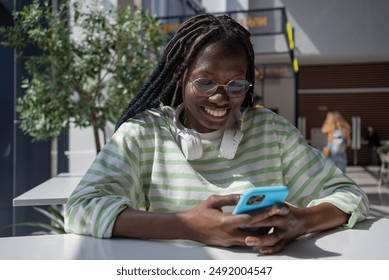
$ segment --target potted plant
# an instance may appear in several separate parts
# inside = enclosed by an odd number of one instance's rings
[[[49,1],[35,1],[13,14],[14,26],[0,28],[0,33],[3,37],[2,45],[17,48],[17,56],[26,56],[24,50],[27,45],[32,46],[39,50],[36,54],[27,56],[25,67],[29,75],[22,82],[26,95],[17,99],[16,109],[19,115],[21,130],[36,140],[52,139],[68,129],[71,122],[77,127],[93,127],[96,151],[100,151],[101,146],[99,134],[109,122],[115,123],[122,110],[142,85],[158,59],[159,49],[165,40],[165,36],[159,29],[155,18],[140,8],[113,9],[109,10],[102,8],[101,1],[87,6],[77,2],[71,4],[67,0],[54,10]]]

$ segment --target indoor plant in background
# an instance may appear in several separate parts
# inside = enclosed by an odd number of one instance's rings
[[[72,121],[77,128],[93,127],[96,151],[100,151],[101,146],[99,134],[105,135],[106,124],[116,122],[122,110],[142,85],[157,61],[160,47],[165,41],[165,36],[158,27],[158,22],[151,15],[139,8],[107,9],[102,6],[102,1],[89,5],[78,2],[71,3],[66,1],[56,8],[52,8],[49,1],[34,1],[13,15],[14,25],[9,27],[0,27],[0,33],[3,45],[15,48],[18,56],[25,59],[24,65],[28,75],[22,82],[21,86],[25,88],[25,95],[16,99],[16,109],[19,114],[21,130],[35,140],[51,140],[67,130]],[[48,225],[35,222],[19,224],[43,228],[51,232],[63,232],[63,215],[54,207],[50,206],[46,209],[34,208],[50,220]],[[26,46],[32,46],[36,52],[32,54],[25,51]]]
[[[160,32],[156,19],[140,8],[107,9],[102,6],[103,1],[87,5],[79,1],[72,4],[67,0],[55,10],[47,1],[35,0],[22,10],[13,14],[14,20],[13,26],[0,29],[0,33],[4,39],[1,44],[16,48],[19,56],[26,56],[25,68],[29,75],[21,82],[26,91],[25,95],[17,99],[17,107],[22,131],[36,140],[50,140],[68,129],[71,121],[77,127],[93,127],[96,149],[98,153],[101,147],[99,131],[103,132],[108,122],[115,123],[124,107],[139,89],[158,59],[159,49],[165,40],[165,35]],[[26,46],[32,46],[41,51],[36,55],[27,55],[23,53]]]

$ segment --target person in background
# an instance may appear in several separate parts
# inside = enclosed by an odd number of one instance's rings
[[[366,133],[365,140],[367,140],[368,144],[368,151],[370,163],[371,165],[375,166],[379,165],[379,155],[378,157],[377,148],[382,145],[381,144],[379,133],[374,129],[375,128],[371,125],[367,127],[367,131]]]
[[[327,145],[323,149],[323,153],[327,156],[344,172],[346,171],[347,163],[347,155],[346,151],[347,147],[351,146],[351,127],[339,112],[336,111],[332,112],[328,112],[325,120],[323,124],[321,129],[322,133],[327,134]]]
[[[214,246],[246,246],[256,248],[261,254],[272,254],[282,251],[287,244],[304,234],[323,231],[341,226],[351,227],[368,216],[369,204],[367,197],[359,187],[318,150],[308,145],[296,128],[285,119],[266,108],[252,106],[255,78],[255,56],[249,32],[235,20],[226,15],[216,16],[202,13],[184,22],[166,46],[161,61],[144,86],[124,110],[111,139],[103,148],[68,200],[65,213],[65,228],[68,233],[91,235],[100,238],[119,237],[161,239],[187,239]],[[230,214],[245,189],[266,185],[271,186],[286,185],[290,191],[286,203],[279,204],[248,214]],[[270,227],[272,231],[266,234],[240,230],[255,227]]]

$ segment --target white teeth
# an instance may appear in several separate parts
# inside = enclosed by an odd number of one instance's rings
[[[226,109],[222,110],[212,110],[208,108],[205,108],[205,111],[211,115],[216,117],[220,117],[225,115],[227,112],[227,110]]]

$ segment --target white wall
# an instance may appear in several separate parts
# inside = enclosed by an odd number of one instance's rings
[[[295,96],[295,82],[293,78],[284,78],[282,79],[269,79],[265,80],[265,87],[264,106],[270,109],[277,109],[278,114],[289,120],[293,124],[295,124],[296,119],[295,104],[296,101]]]
[[[248,8],[248,4],[249,0],[228,0],[230,1],[222,0],[201,0],[202,4],[206,9],[207,12],[212,13],[224,12],[228,10],[230,11],[241,10],[247,10]]]
[[[71,125],[69,132],[69,151],[65,152],[69,160],[69,173],[85,173],[89,167],[96,156],[96,151],[93,132],[93,128],[77,128]]]

